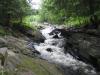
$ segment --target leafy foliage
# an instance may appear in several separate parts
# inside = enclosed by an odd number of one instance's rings
[[[41,15],[41,19],[42,21],[46,21],[52,23],[56,23],[60,24],[65,23],[70,21],[73,22],[71,21],[73,17],[73,19],[77,19],[77,18],[82,21],[84,21],[84,19],[88,20],[86,18],[91,16],[95,14],[100,11],[99,8],[100,10],[100,3],[99,5],[100,1],[100,0],[43,0],[42,8],[40,14]],[[80,18],[81,16],[81,20]]]
[[[30,8],[26,0],[0,0],[0,16],[1,18],[0,23],[2,23],[4,25],[10,25],[11,22],[9,22],[13,19],[20,19],[20,22],[22,22],[23,15],[24,16],[29,13],[27,13],[30,9]]]

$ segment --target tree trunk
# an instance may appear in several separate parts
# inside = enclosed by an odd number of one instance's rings
[[[94,8],[95,1],[93,0],[89,0],[89,7],[90,15],[93,15],[95,12],[95,6]]]
[[[11,16],[10,14],[7,14],[5,20],[5,26],[9,26],[10,28],[10,24]]]

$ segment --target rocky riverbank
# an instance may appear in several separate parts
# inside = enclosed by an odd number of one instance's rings
[[[100,47],[100,42],[99,44],[100,38],[100,28],[96,29],[90,29],[78,28],[78,29],[76,28],[62,29],[57,28],[53,30],[50,34],[50,35],[57,34],[57,33],[61,32],[61,35],[65,38],[66,38],[65,53],[69,53],[74,57],[76,57],[74,58],[84,62],[88,64],[90,64],[98,71],[100,71],[100,49],[99,51]],[[60,38],[56,35],[55,35],[54,38]]]
[[[32,41],[30,38],[19,32],[14,32],[6,30],[2,28],[1,27],[2,31],[1,33],[0,31],[0,75],[2,74],[2,71],[4,75],[63,75],[63,72],[61,71],[59,66],[55,64],[50,63],[45,60],[39,58],[35,56],[35,54],[33,52],[33,48],[29,47],[29,42],[33,42]],[[8,33],[10,34],[6,34],[6,32]]]
[[[45,34],[46,36],[43,35],[40,30],[36,31],[25,31],[27,34],[24,34],[16,31],[16,32],[5,30],[7,29],[0,29],[1,30],[0,33],[0,57],[1,55],[0,60],[2,64],[0,66],[1,72],[3,66],[4,74],[7,75],[67,75],[65,74],[72,75],[90,75],[92,74],[90,73],[87,74],[83,72],[83,68],[84,70],[86,67],[86,65],[84,69],[82,66],[81,64],[85,64],[83,63],[90,65],[95,69],[97,73],[92,75],[99,75],[100,67],[100,50],[99,52],[100,46],[100,42],[99,44],[100,38],[100,32],[98,27],[98,29],[94,29],[74,28],[68,28],[70,29],[65,28],[53,27],[53,30],[48,30],[47,29],[48,35]],[[43,51],[46,52],[53,57],[55,54],[54,59],[55,57],[54,61],[59,61],[57,62],[63,63],[67,65],[67,67],[63,65],[54,63],[50,57],[50,62],[48,58],[47,60],[48,54],[47,57],[45,58],[43,58],[39,55],[42,55],[43,52]],[[78,66],[80,68],[77,70],[73,70],[72,68],[74,64],[74,66]],[[38,48],[36,49],[37,48],[33,45],[37,45]],[[31,36],[28,36],[28,33],[31,35]],[[62,50],[61,52],[58,50]],[[56,56],[60,56],[56,58]],[[67,64],[68,62],[69,64],[69,65]],[[49,35],[50,37],[47,36]],[[45,57],[44,54],[43,56]],[[61,60],[58,59],[60,58]],[[44,26],[43,28],[45,28]],[[48,32],[50,31],[50,33]],[[40,50],[44,50],[42,51]],[[66,61],[67,59],[67,63]],[[49,47],[51,48],[48,48]],[[58,53],[55,53],[56,52]],[[63,60],[65,61],[62,61]],[[3,61],[5,62],[2,62]],[[89,70],[89,67],[88,68]]]

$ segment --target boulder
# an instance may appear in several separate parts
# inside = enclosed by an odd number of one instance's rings
[[[53,52],[51,48],[47,48],[48,53],[49,52]]]
[[[0,66],[5,66],[5,62],[7,58],[8,54],[7,50],[9,49],[6,48],[0,48],[0,62],[1,60]]]
[[[51,33],[48,34],[51,35],[61,33],[61,36],[65,36],[68,35],[66,29],[59,29],[58,28],[54,29]]]
[[[95,36],[84,33],[72,33],[69,38],[66,39],[69,39],[65,42],[67,42],[65,47],[66,49],[65,53],[66,52],[68,52],[72,55],[77,59],[85,62],[89,64],[90,64],[95,67],[97,71],[99,70],[100,72],[100,60],[99,62],[100,58],[100,49],[99,51],[100,47],[100,42],[99,44],[100,38]]]
[[[13,71],[19,63],[20,61],[20,60],[19,56],[14,53],[14,52],[10,50],[9,51],[7,47],[2,47],[4,48],[0,48],[0,62],[1,60],[0,66],[1,66],[0,68],[4,67],[2,68],[6,68],[5,71],[8,70],[9,70]]]
[[[63,75],[63,72],[57,68],[59,67],[59,66],[55,64],[50,63],[45,60],[39,59],[41,58],[35,57],[33,54],[32,56],[33,52],[34,51],[35,54],[40,54],[40,53],[36,51],[31,49],[27,47],[29,46],[27,46],[28,44],[28,40],[26,40],[22,37],[17,38],[12,36],[7,36],[5,37],[0,37],[1,38],[3,43],[7,45],[4,47],[2,47],[4,46],[0,47],[0,58],[2,57],[6,57],[4,56],[8,55],[6,60],[5,63],[6,61],[4,68],[4,74],[11,75]],[[0,68],[2,68],[1,66],[3,65],[0,65]],[[1,46],[1,42],[0,45]]]
[[[44,42],[45,38],[40,31],[36,30],[38,31],[34,31],[34,36],[33,40],[38,43],[43,42]]]
[[[4,38],[0,38],[0,47],[5,47],[7,42],[6,41]]]

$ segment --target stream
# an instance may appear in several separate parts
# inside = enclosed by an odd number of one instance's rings
[[[45,38],[46,38],[44,42],[45,43],[38,43],[36,44],[35,42],[34,46],[35,50],[41,53],[40,54],[39,56],[43,59],[47,60],[48,62],[55,63],[62,66],[64,73],[64,75],[97,75],[96,71],[95,70],[90,64],[86,64],[85,62],[77,60],[76,58],[69,53],[66,53],[65,55],[64,50],[65,48],[64,47],[66,43],[67,39],[62,36],[61,34],[62,33],[58,31],[58,32],[51,34],[53,35],[48,34],[51,33],[54,29],[55,31],[55,27],[49,26],[45,27],[44,29],[40,30],[40,31]]]

